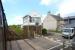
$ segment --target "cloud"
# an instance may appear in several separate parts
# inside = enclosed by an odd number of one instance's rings
[[[42,14],[41,20],[41,24],[42,23],[46,16],[46,14]]]
[[[60,0],[62,1],[58,0],[41,0],[40,4],[43,5],[48,6],[52,5],[55,6],[56,4],[56,8],[59,10],[55,13],[57,14],[60,13],[62,17],[63,16],[67,16],[72,15],[72,12],[74,15],[75,11],[75,0]]]
[[[16,18],[15,16],[14,22],[17,24],[22,24],[23,22],[23,20],[21,16],[17,16]]]
[[[46,5],[47,6],[51,4],[52,0],[41,0],[40,4],[42,5]]]
[[[53,5],[54,6],[60,3],[61,2],[63,1],[61,0],[41,0],[40,3],[42,5],[48,6]]]
[[[11,17],[13,18],[9,20],[9,18],[8,21],[9,21],[8,24],[9,25],[14,25],[23,24],[23,17],[21,16],[14,16],[16,17]]]
[[[3,2],[5,2],[5,0],[0,0]]]
[[[75,0],[63,0],[63,2],[58,5],[58,7],[59,11],[57,12],[61,13],[61,16],[66,16],[71,13],[74,12],[75,12]]]

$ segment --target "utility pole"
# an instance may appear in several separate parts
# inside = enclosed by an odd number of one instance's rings
[[[38,22],[35,23],[36,31],[36,36],[37,34],[37,30]]]
[[[29,25],[30,21],[30,16],[28,16],[28,38],[30,38],[30,23]]]
[[[30,38],[30,34],[29,27],[29,21],[28,23],[28,38]]]

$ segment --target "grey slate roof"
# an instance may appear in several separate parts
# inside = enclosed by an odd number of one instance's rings
[[[49,14],[57,20],[63,20],[63,18],[57,15]]]
[[[26,15],[23,17],[30,17],[30,15]]]
[[[63,19],[75,19],[75,16],[68,16],[70,17],[66,17]]]
[[[67,23],[63,26],[66,27],[75,27],[75,16],[69,16],[71,17],[66,17],[65,16],[64,21],[67,21]],[[69,20],[70,22],[69,24],[68,22]]]

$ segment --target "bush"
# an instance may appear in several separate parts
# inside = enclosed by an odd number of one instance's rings
[[[42,29],[42,35],[43,35],[47,34],[47,30],[46,29]]]
[[[23,31],[23,29],[19,26],[21,25],[13,25],[9,26],[9,34],[7,36],[7,40],[15,40],[20,39],[24,39],[23,36],[24,36]]]

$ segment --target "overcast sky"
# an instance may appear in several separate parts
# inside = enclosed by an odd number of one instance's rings
[[[43,15],[44,17],[46,15],[48,11],[51,11],[52,14],[56,14],[60,13],[62,17],[73,16],[75,13],[75,0],[2,0],[4,9],[5,11],[6,17],[9,25],[16,24],[22,24],[22,17],[26,15],[27,14],[32,11],[36,11]],[[44,18],[43,16],[42,18]]]

